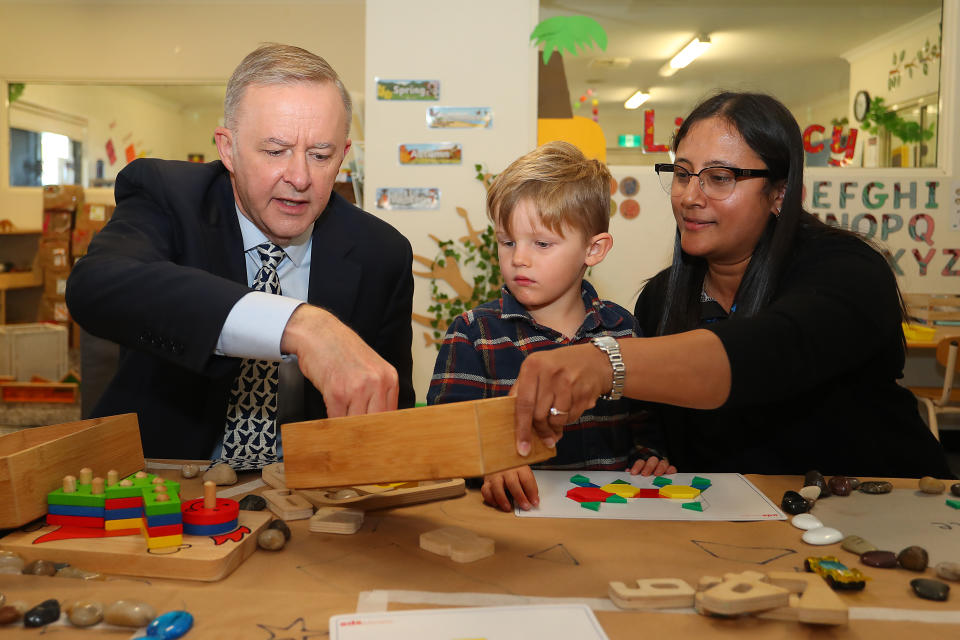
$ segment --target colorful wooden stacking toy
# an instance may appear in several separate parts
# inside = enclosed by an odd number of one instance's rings
[[[65,476],[62,487],[48,494],[47,524],[98,529],[102,530],[104,536],[122,536],[143,533],[149,549],[179,546],[182,542],[183,529],[179,496],[180,484],[142,471],[136,473],[122,480],[118,479],[116,471],[109,471],[106,484],[102,478],[93,478],[91,469],[83,468],[78,478]]]
[[[203,487],[205,497],[187,501],[183,505],[182,512],[184,533],[191,535],[206,536],[223,534],[234,530],[238,527],[239,505],[236,501],[229,499],[216,497],[216,485],[211,481],[205,481]]]

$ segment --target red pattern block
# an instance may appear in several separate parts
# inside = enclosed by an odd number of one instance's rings
[[[184,524],[199,525],[206,525],[219,524],[238,519],[239,515],[239,506],[237,501],[225,498],[216,498],[216,508],[211,510],[203,508],[203,498],[183,502],[181,511]]]
[[[569,498],[578,502],[604,502],[606,498],[615,495],[596,487],[578,487],[568,490],[566,496]]]
[[[68,516],[64,515],[48,514],[46,518],[47,525],[61,525],[75,527],[79,527],[98,528],[102,530],[104,527],[104,518],[77,516]]]
[[[639,492],[633,497],[638,498],[660,498],[659,488],[641,488]]]

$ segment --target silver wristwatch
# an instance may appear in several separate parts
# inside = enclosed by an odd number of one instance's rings
[[[609,393],[599,397],[605,400],[616,400],[621,398],[623,394],[625,379],[625,367],[617,340],[610,336],[600,336],[592,338],[591,342],[608,356],[613,370],[612,387]]]

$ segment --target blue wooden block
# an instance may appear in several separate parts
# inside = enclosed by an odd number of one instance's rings
[[[234,530],[238,527],[238,520],[236,519],[223,523],[209,525],[183,524],[183,533],[187,535],[207,536],[212,535],[217,535],[230,532]]]
[[[181,524],[182,520],[182,515],[179,511],[178,513],[151,515],[146,515],[147,525],[149,527],[162,526],[177,524]]]
[[[105,519],[115,520],[135,518],[139,518],[143,516],[143,508],[121,508],[119,509],[107,509],[103,511]]]
[[[105,509],[103,507],[83,506],[56,504],[48,504],[48,513],[56,515],[77,516],[83,517],[104,518]]]

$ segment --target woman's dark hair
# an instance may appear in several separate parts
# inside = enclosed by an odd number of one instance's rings
[[[752,93],[721,92],[700,103],[683,122],[672,141],[674,152],[695,123],[715,117],[728,121],[753,151],[762,159],[770,173],[766,179],[768,189],[784,187],[784,193],[781,210],[777,217],[771,215],[766,228],[758,242],[736,295],[734,316],[752,316],[769,303],[784,265],[792,250],[800,227],[811,228],[824,233],[847,233],[821,222],[802,207],[804,153],[800,128],[789,110],[778,100],[768,95]],[[707,268],[706,259],[686,254],[682,249],[678,228],[659,332],[664,335],[693,329],[698,325],[702,284]]]

